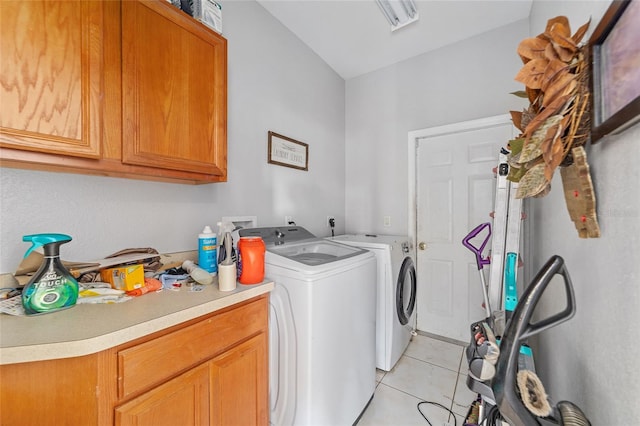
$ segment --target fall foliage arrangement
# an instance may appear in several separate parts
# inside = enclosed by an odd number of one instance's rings
[[[518,183],[516,198],[541,197],[550,191],[553,174],[558,167],[562,166],[563,185],[569,213],[576,226],[580,237],[598,237],[600,234],[595,211],[595,198],[583,145],[589,140],[591,111],[590,68],[587,48],[580,44],[591,22],[584,23],[573,35],[568,19],[562,15],[549,20],[543,33],[535,37],[524,39],[519,45],[517,51],[524,65],[514,79],[525,85],[525,91],[513,93],[529,100],[529,107],[521,111],[511,111],[513,123],[522,132],[517,139],[510,141],[511,153],[509,157],[510,169],[508,179]],[[574,166],[574,158],[579,159]]]
[[[582,145],[586,142],[589,132],[590,100],[588,63],[585,57],[586,50],[578,46],[588,28],[589,23],[584,24],[573,36],[567,17],[559,16],[548,21],[545,32],[536,37],[523,40],[518,47],[518,53],[524,64],[514,79],[526,85],[525,92],[518,95],[527,97],[530,103],[529,107],[521,112],[511,111],[513,123],[522,133],[519,138],[510,143],[512,151],[510,180],[519,182],[517,198],[523,198],[546,195],[550,189],[550,184],[554,171],[563,161],[573,147]]]

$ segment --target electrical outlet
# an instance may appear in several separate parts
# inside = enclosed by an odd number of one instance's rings
[[[386,227],[390,227],[391,225],[391,216],[384,216],[383,219],[383,226]]]
[[[326,223],[327,227],[332,227],[332,223],[333,223],[333,227],[335,227],[335,217],[333,216],[327,216],[327,218]]]
[[[293,222],[293,220],[292,216],[285,216],[285,225],[288,225]]]

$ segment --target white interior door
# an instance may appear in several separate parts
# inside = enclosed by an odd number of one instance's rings
[[[491,221],[490,214],[494,207],[495,178],[492,170],[498,163],[498,152],[514,135],[511,121],[505,115],[498,118],[461,123],[434,129],[427,129],[415,138],[415,181],[417,260],[417,329],[464,342],[469,341],[469,327],[471,323],[486,317],[483,302],[481,283],[474,254],[462,245],[463,238],[479,224]],[[490,242],[484,252],[485,257],[490,247]],[[488,269],[485,267],[485,276],[488,281]]]

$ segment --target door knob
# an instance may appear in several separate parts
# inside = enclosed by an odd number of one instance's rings
[[[418,244],[418,248],[421,250],[425,250],[427,248],[427,244],[425,242],[421,242]]]

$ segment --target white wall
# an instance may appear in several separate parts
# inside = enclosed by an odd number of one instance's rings
[[[195,186],[0,168],[0,273],[14,272],[28,245],[21,240],[23,235],[46,232],[70,233],[74,241],[62,247],[62,258],[70,260],[89,260],[103,257],[121,249],[135,247],[153,247],[162,252],[193,250],[197,248],[197,235],[205,224],[215,225],[222,216],[257,215],[260,226],[283,225],[285,214],[318,235],[330,235],[325,223],[327,214],[336,216],[338,232],[344,228],[344,142],[345,122],[344,81],[307,47],[254,1],[223,1],[224,34],[228,41],[228,183]],[[308,172],[267,164],[267,133],[269,129],[309,144],[310,158]]]
[[[640,324],[640,193],[640,180],[640,124],[622,134],[608,138],[589,148],[589,161],[596,192],[602,238],[588,240],[580,239],[568,215],[559,176],[554,179],[552,191],[546,198],[531,200],[533,258],[529,260],[534,271],[539,269],[551,255],[559,254],[565,259],[576,292],[577,314],[573,319],[541,334],[534,344],[537,371],[553,401],[570,400],[582,407],[593,424],[612,425],[637,424],[635,410],[640,392],[640,377],[636,364],[640,346],[636,324]],[[558,15],[568,15],[574,31],[591,17],[593,30],[609,5],[610,1],[548,1],[534,0],[529,22],[520,22],[348,81],[346,85],[347,118],[346,143],[346,198],[347,232],[407,233],[407,131],[502,114],[526,106],[507,93],[523,88],[512,80],[522,63],[515,53],[519,41],[544,31],[547,20]],[[545,295],[537,314],[544,317],[564,307],[563,295],[555,284]],[[382,223],[385,215],[392,216],[392,226],[386,229]]]
[[[347,81],[346,86],[347,119],[346,142],[346,202],[347,232],[372,232],[384,234],[408,234],[408,209],[407,135],[409,131],[508,113],[510,109],[522,109],[525,105],[521,99],[508,93],[523,89],[514,79],[521,63],[516,51],[518,42],[529,35],[528,21],[523,20],[443,48]],[[391,227],[384,227],[383,216],[391,216]]]
[[[551,193],[546,197],[532,201],[535,216],[534,263],[537,269],[552,255],[557,254],[564,258],[575,288],[577,313],[571,320],[539,335],[534,350],[539,375],[553,400],[571,400],[583,408],[594,425],[625,425],[638,424],[636,411],[640,397],[640,374],[637,367],[637,355],[640,351],[637,327],[640,322],[640,220],[640,173],[638,165],[640,161],[640,126],[636,125],[622,134],[602,140],[588,149],[588,157],[597,199],[597,210],[602,236],[597,239],[580,239],[568,215],[559,176],[555,176]],[[544,31],[547,19],[560,15],[567,15],[574,31],[592,16],[592,31],[609,5],[609,1],[589,2],[561,1],[536,1],[533,5],[530,23],[532,37]],[[555,312],[564,306],[559,287],[554,286],[545,296],[537,313],[541,318]]]

